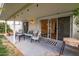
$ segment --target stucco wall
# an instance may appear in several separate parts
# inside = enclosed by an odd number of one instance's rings
[[[31,30],[36,31],[40,31],[41,27],[40,29],[40,21],[36,19],[35,18],[33,23],[30,22],[32,21],[29,21],[29,32]]]
[[[77,25],[76,27],[75,20],[76,18],[73,17],[73,38],[75,38],[79,39],[79,33],[78,30],[79,32],[79,27]]]
[[[29,20],[29,29],[27,30],[31,31],[29,30],[34,30],[35,28],[35,23],[31,23]]]

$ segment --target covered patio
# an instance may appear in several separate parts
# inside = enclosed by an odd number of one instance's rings
[[[61,55],[65,56],[72,55],[79,55],[78,49],[76,48],[74,48],[70,46],[64,45],[64,38],[74,38],[78,39],[78,34],[79,36],[78,32],[76,37],[75,34],[77,30],[75,31],[74,32],[75,28],[73,15],[73,9],[74,11],[77,7],[78,9],[79,4],[73,4],[75,3],[71,4],[31,4],[27,3],[21,4],[14,3],[16,4],[10,4],[6,3],[3,8],[4,8],[7,10],[3,10],[0,16],[2,20],[5,20],[5,23],[9,23],[8,22],[8,20],[10,24],[12,20],[13,21],[12,26],[11,24],[10,28],[11,26],[13,31],[11,36],[11,33],[8,33],[9,35],[6,34],[8,31],[6,29],[7,29],[7,25],[5,24],[5,34],[6,38],[14,45],[26,56],[57,56]],[[39,39],[35,38],[34,39],[31,37],[33,37],[35,36],[33,35],[38,36]],[[40,33],[40,35],[38,35],[36,34]],[[32,40],[32,39],[33,39],[33,43]],[[77,47],[79,48],[78,45]],[[65,46],[65,50],[64,48]]]

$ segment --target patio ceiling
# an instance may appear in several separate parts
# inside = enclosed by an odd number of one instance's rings
[[[1,14],[3,7],[4,3],[0,3],[0,14]]]
[[[8,4],[7,3],[4,5],[4,7],[6,9],[6,11],[2,11],[1,16],[0,17],[1,19],[9,19],[10,17],[13,17],[15,15],[21,14],[21,12],[23,12],[24,11],[23,15],[20,15],[17,19],[22,20],[22,19],[29,19],[30,17],[36,17],[36,18],[40,18],[45,16],[49,16],[53,14],[56,14],[56,13],[63,13],[63,12],[68,12],[68,11],[71,11],[74,10],[74,9],[79,8],[79,4],[78,3],[59,3],[58,5],[57,3],[50,3],[50,4],[49,3],[48,4],[46,3],[46,4],[45,3],[41,3],[37,5],[37,4],[33,4],[28,7],[24,7],[24,6],[28,6],[29,5],[29,3],[28,4],[24,4],[24,3],[21,4],[22,3],[18,4],[18,3],[11,3],[11,4]],[[29,11],[26,10],[29,9]],[[24,7],[25,9],[22,8]],[[17,11],[19,11],[18,13]],[[23,9],[23,10],[22,10]]]
[[[38,18],[52,16],[50,15],[57,14],[65,12],[70,12],[75,9],[78,8],[79,8],[79,4],[76,4],[72,3],[74,4],[68,3],[70,4],[66,3],[58,3],[60,4],[54,3],[50,3],[46,4],[48,3],[44,4],[46,3],[41,4],[43,3],[37,5],[39,6],[37,8],[36,4],[34,4],[28,8],[29,10],[29,12],[25,12],[28,14],[25,15],[24,13],[25,16],[25,18],[26,16],[28,20],[31,16],[34,17]],[[24,16],[22,17],[23,19],[24,17]]]
[[[1,13],[0,18],[1,20],[6,19],[15,13],[24,6],[28,5],[29,4],[21,3],[4,3],[3,9]]]

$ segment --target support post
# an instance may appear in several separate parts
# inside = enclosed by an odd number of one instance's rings
[[[7,32],[7,20],[5,20],[5,35]]]
[[[15,35],[15,19],[14,22],[14,29],[13,33],[14,31],[14,37],[13,39],[14,43],[13,41],[14,45],[16,42],[15,38],[16,40]]]

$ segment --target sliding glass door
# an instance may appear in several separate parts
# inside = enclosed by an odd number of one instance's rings
[[[45,19],[40,21],[41,25],[41,36],[43,37],[47,37],[48,35],[48,19]]]
[[[56,30],[57,26],[56,23],[57,25],[57,19],[55,18],[50,19],[49,20],[47,19],[41,20],[41,36],[44,37],[54,39],[56,39],[56,35],[57,31],[56,32],[57,28]]]
[[[58,40],[63,40],[64,37],[70,37],[70,17],[69,16],[67,17],[62,17],[58,18]]]
[[[52,39],[56,39],[57,27],[57,19],[56,18],[52,18],[50,21],[50,36]]]

